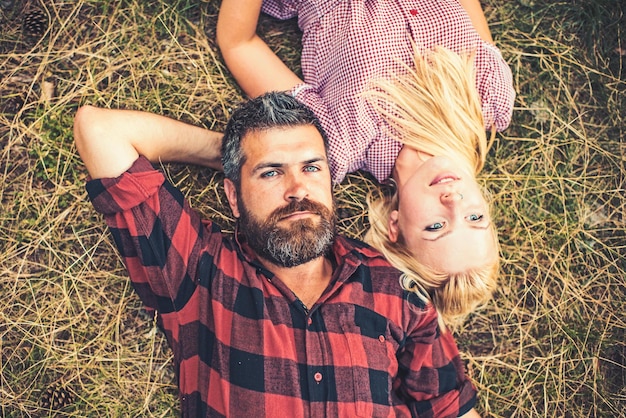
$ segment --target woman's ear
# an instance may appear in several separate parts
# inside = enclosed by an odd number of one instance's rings
[[[398,210],[394,210],[389,214],[388,225],[388,237],[391,242],[396,243],[398,239],[399,235],[398,220]]]
[[[229,179],[224,179],[224,187],[225,193],[227,198],[232,212],[235,218],[239,218],[240,214],[238,204],[238,196],[237,189],[234,183]]]

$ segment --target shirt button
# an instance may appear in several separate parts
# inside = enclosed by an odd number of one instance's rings
[[[307,322],[310,327],[312,324],[312,320],[310,317]]]
[[[385,337],[382,335],[381,334],[378,338],[380,342],[384,342],[385,341]]]
[[[314,380],[319,383],[319,381],[320,383],[323,377],[321,373],[319,372],[318,372],[314,374]]]

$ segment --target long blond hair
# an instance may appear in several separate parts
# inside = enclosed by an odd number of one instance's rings
[[[375,80],[371,89],[364,93],[374,107],[388,121],[390,137],[408,146],[435,156],[446,156],[465,166],[469,172],[476,174],[481,171],[484,165],[488,147],[479,94],[475,86],[475,76],[472,55],[463,56],[442,47],[437,47],[432,50],[415,53],[415,68],[405,66],[405,74],[391,74],[389,79]],[[396,267],[404,273],[401,283],[405,289],[416,292],[422,299],[432,301],[444,322],[451,326],[457,324],[470,312],[490,299],[496,285],[499,267],[498,259],[477,269],[460,273],[450,274],[435,271],[417,261],[403,243],[402,236],[396,243],[389,240],[388,221],[390,213],[398,208],[398,192],[393,190],[368,197],[370,229],[364,240],[379,250]],[[493,234],[497,247],[497,235],[494,227]]]

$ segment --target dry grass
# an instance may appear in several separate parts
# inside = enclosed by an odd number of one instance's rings
[[[179,408],[169,352],[163,337],[143,314],[102,221],[89,204],[84,189],[85,172],[74,150],[71,127],[73,114],[79,104],[150,110],[218,130],[223,128],[229,109],[243,98],[222,64],[212,40],[218,1],[62,0],[37,1],[1,0],[0,5],[0,181],[0,290],[0,415],[8,417],[53,416],[174,416]],[[518,98],[513,125],[494,143],[484,181],[493,193],[504,258],[501,286],[494,301],[470,318],[458,333],[458,341],[480,393],[479,409],[485,417],[626,417],[625,229],[626,146],[623,142],[625,119],[624,18],[618,2],[612,0],[555,2],[489,0],[485,5],[492,30],[514,72]],[[228,226],[231,220],[220,187],[221,174],[193,167],[167,166],[171,179],[182,187],[196,208]],[[365,229],[365,193],[375,185],[364,175],[353,174],[337,190],[341,202],[342,231],[360,237]],[[297,33],[292,22],[281,24],[265,19],[261,29],[273,47],[297,69],[298,55]],[[25,36],[21,25],[26,12],[41,8],[49,24],[44,36]],[[72,396],[67,405],[59,408],[41,406],[46,391]]]

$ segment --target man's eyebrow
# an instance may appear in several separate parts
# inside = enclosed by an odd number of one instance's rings
[[[453,232],[449,230],[444,233],[434,238],[428,238],[424,237],[423,239],[425,240],[432,241],[436,241],[448,235]],[[489,222],[483,225],[471,225],[470,228],[476,229],[485,230],[489,228],[491,224],[491,220]]]
[[[258,171],[268,168],[280,168],[285,166],[287,164],[281,163],[267,162],[263,162],[258,164],[252,169],[252,173],[256,173]],[[298,164],[306,165],[322,161],[322,162],[326,162],[326,158],[322,156],[318,156],[320,157],[315,157],[301,162]]]
[[[303,165],[306,165],[322,161],[322,162],[326,162],[326,158],[321,156],[320,157],[316,157],[302,162]]]
[[[253,167],[252,172],[252,173],[256,173],[258,171],[268,168],[279,168],[284,166],[286,164],[266,162],[268,163],[260,163]]]

